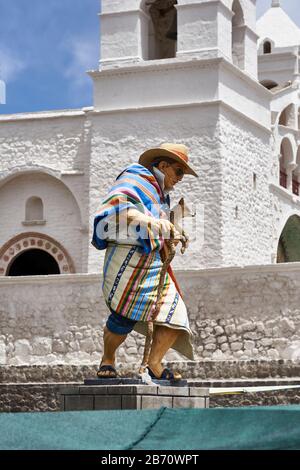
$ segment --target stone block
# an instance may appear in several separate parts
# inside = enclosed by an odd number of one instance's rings
[[[223,335],[224,331],[224,330],[221,326],[217,326],[216,328],[215,326],[215,332],[216,336],[218,336]]]
[[[83,395],[87,395],[85,394],[92,395],[105,395],[109,392],[107,392],[107,387],[105,386],[80,386],[79,389],[79,393]]]
[[[17,340],[15,343],[15,355],[22,358],[26,358],[32,354],[32,347],[29,341],[25,339],[20,339],[22,340]]]
[[[136,388],[135,386],[117,385],[107,386],[107,393],[109,394],[116,395],[120,395],[124,394],[128,395],[133,394],[136,392]]]
[[[52,339],[47,337],[37,337],[33,339],[32,348],[32,353],[35,355],[39,356],[43,356],[51,353],[52,351]]]
[[[141,408],[144,409],[157,409],[161,407],[165,407],[172,408],[173,404],[173,397],[161,396],[151,396],[147,395],[149,396],[142,396],[141,403]]]
[[[102,395],[104,396],[95,396],[94,409],[97,410],[107,410],[122,409],[122,404],[121,395],[117,396],[107,396]]]
[[[205,398],[201,397],[174,397],[173,400],[173,408],[204,408],[206,407],[206,403]]]
[[[93,410],[94,408],[94,398],[93,396],[85,395],[80,395],[76,396],[70,395],[66,395],[65,398],[65,411],[76,411],[89,410]]]
[[[187,387],[164,386],[159,386],[158,389],[157,393],[158,395],[175,396],[188,396],[189,394],[189,388]]]
[[[209,390],[208,388],[196,387],[190,387],[189,390],[189,396],[194,397],[208,397],[209,395]]]
[[[96,351],[96,347],[94,342],[92,338],[84,338],[84,339],[80,341],[80,349],[85,352],[90,353],[92,353]]]
[[[139,395],[132,396],[128,395],[123,395],[122,398],[122,409],[141,409],[141,403],[142,397]]]
[[[159,386],[145,385],[139,385],[136,387],[136,391],[137,395],[157,395]]]
[[[64,395],[60,395],[59,398],[59,406],[61,411],[65,411],[65,397]]]
[[[60,391],[61,394],[64,395],[78,395],[81,387],[78,385],[73,385],[68,386],[63,386]]]

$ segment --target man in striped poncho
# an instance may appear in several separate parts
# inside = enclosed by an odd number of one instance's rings
[[[169,192],[186,174],[197,175],[188,162],[187,149],[184,145],[172,144],[164,144],[157,148],[148,150],[141,155],[139,163],[130,165],[118,176],[111,190],[102,203],[94,222],[93,244],[98,250],[106,249],[103,273],[103,294],[110,313],[104,331],[104,352],[97,377],[116,378],[115,359],[116,351],[133,329],[146,335],[146,326],[156,305],[160,274],[162,267],[162,252],[165,248],[164,241],[173,229],[177,239],[180,235],[168,219],[170,203]],[[171,347],[192,360],[193,351],[187,311],[171,269],[166,273],[162,296],[162,301],[159,312],[155,319],[153,340],[148,365],[148,373],[155,379],[180,380],[181,376],[163,367],[162,359]]]

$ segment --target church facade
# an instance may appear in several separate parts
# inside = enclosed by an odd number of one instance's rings
[[[186,176],[171,197],[173,205],[183,196],[195,217],[190,220],[191,245],[184,255],[178,254],[173,264],[182,288],[194,337],[195,361],[187,363],[173,351],[169,356],[186,376],[202,378],[299,376],[300,370],[300,314],[299,305],[300,273],[300,202],[299,59],[300,31],[282,8],[279,1],[273,0],[268,11],[256,22],[256,0],[102,0],[101,21],[101,45],[99,70],[88,71],[94,85],[93,107],[0,116],[0,371],[6,382],[72,381],[83,379],[82,365],[92,366],[85,373],[93,374],[100,358],[102,329],[107,317],[107,309],[101,295],[101,273],[104,254],[91,245],[93,221],[101,200],[124,167],[136,161],[144,150],[166,142],[183,143],[189,147],[191,162],[199,175],[198,179]],[[121,373],[136,371],[144,348],[144,339],[134,332],[120,348]]]

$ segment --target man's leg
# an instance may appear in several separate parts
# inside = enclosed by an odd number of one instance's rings
[[[157,325],[154,330],[152,346],[151,349],[148,364],[151,369],[156,376],[160,377],[162,373],[164,368],[161,363],[163,358],[167,352],[173,345],[181,332],[181,330],[171,328],[159,325]]]
[[[104,331],[103,337],[104,341],[104,350],[102,359],[100,365],[100,369],[97,373],[98,377],[111,377],[116,375],[116,372],[113,370],[105,370],[105,366],[110,366],[114,368],[116,356],[116,352],[120,345],[126,340],[127,336],[132,330],[136,322],[126,318],[114,312],[112,312],[108,318]],[[104,370],[100,370],[102,366]]]
[[[105,325],[103,337],[104,341],[104,351],[101,363],[101,365],[109,365],[114,366],[115,364],[115,354],[119,346],[126,340],[128,334],[124,335],[118,334],[111,332]]]

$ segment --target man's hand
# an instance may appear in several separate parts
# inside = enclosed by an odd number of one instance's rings
[[[143,227],[149,228],[153,231],[155,235],[160,236],[166,239],[170,239],[170,238],[174,239],[175,246],[179,242],[181,238],[181,234],[171,222],[167,219],[156,219],[153,217],[146,215],[139,211],[135,209],[129,209],[127,213],[128,221],[129,223],[133,222],[139,224]]]
[[[151,220],[151,226],[154,231],[160,235],[165,239],[170,239],[174,240],[175,246],[179,242],[181,238],[181,234],[180,233],[176,228],[169,220],[165,219],[154,219],[154,217],[152,222]]]

